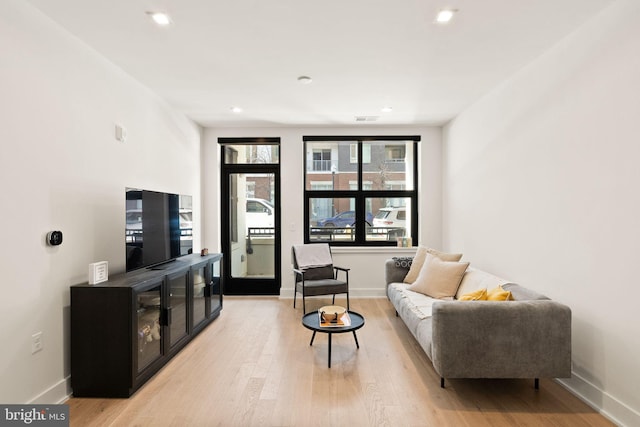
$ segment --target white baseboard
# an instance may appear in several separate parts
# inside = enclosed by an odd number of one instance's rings
[[[31,400],[26,404],[62,404],[68,400],[72,393],[70,381],[70,377],[66,377],[43,392]]]
[[[614,423],[620,426],[636,426],[640,425],[640,413],[631,408],[576,373],[572,373],[572,377],[568,379],[558,379],[557,382],[559,383],[602,415]]]

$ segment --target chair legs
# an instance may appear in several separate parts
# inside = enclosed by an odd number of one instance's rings
[[[294,284],[294,300],[293,307],[295,310],[296,306],[297,290]],[[306,309],[305,298],[304,291],[302,295],[303,303],[303,314],[306,314]]]
[[[349,304],[349,294],[347,291],[346,295],[347,303],[347,310],[349,310],[350,309]],[[332,305],[335,305],[335,298],[336,294],[333,294],[332,299]]]
[[[347,310],[349,310],[349,294],[347,291],[346,295],[347,303]],[[333,294],[332,303],[334,306],[335,304],[335,295],[337,294]]]
[[[306,303],[304,294],[304,292],[302,296],[303,304],[303,314],[306,314]],[[294,298],[293,307],[295,310],[296,306],[297,291],[294,287]],[[347,291],[346,295],[347,303],[347,310],[351,309],[350,308],[349,301],[349,295]],[[332,294],[332,305],[335,305],[335,298],[336,294]]]

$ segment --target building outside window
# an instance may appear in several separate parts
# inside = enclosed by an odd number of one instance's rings
[[[362,146],[362,163],[371,163],[371,144],[365,143]],[[350,163],[358,163],[358,144],[350,144]]]
[[[312,156],[311,170],[316,171],[331,171],[331,149],[321,148],[313,149]]]
[[[386,145],[385,148],[386,162],[404,162],[406,155],[405,145]]]

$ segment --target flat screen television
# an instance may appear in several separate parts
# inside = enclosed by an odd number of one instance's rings
[[[142,268],[157,267],[184,255],[192,253],[192,221],[191,196],[182,195],[137,189],[126,188],[126,219],[125,234],[126,256],[126,271],[128,272]]]

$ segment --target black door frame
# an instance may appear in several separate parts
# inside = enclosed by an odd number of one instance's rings
[[[264,164],[225,164],[225,145],[280,145],[280,138],[219,138],[221,161],[221,187],[220,191],[221,233],[221,245],[224,263],[223,273],[224,277],[224,295],[279,295],[281,286],[281,257],[280,196],[280,163]],[[235,278],[231,276],[231,250],[229,204],[231,199],[230,188],[230,179],[231,175],[241,173],[269,173],[274,175],[274,206],[275,210],[274,227],[274,278]]]

